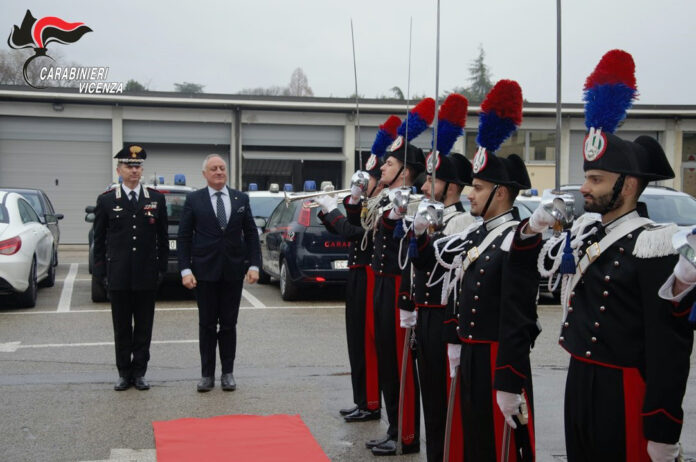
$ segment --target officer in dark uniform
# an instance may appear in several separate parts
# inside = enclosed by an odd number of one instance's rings
[[[472,180],[472,164],[461,154],[440,152],[440,158],[436,172],[435,197],[431,197],[433,176],[429,173],[421,190],[426,198],[441,202],[444,206],[442,229],[430,234],[425,233],[428,222],[422,222],[419,215],[415,216],[414,231],[418,237],[416,255],[411,256],[411,265],[407,265],[402,275],[399,306],[402,311],[417,312],[415,329],[419,383],[421,388],[426,436],[427,461],[442,461],[447,413],[448,384],[447,341],[445,334],[446,322],[451,319],[446,310],[447,303],[442,301],[443,276],[446,269],[438,265],[434,253],[433,242],[443,236],[461,232],[474,221],[473,216],[465,211],[460,198],[464,185],[470,185]],[[452,460],[456,460],[460,452],[451,447]],[[456,440],[460,441],[461,424],[456,428]]]
[[[683,417],[682,402],[689,372],[693,333],[685,314],[675,311],[671,302],[658,297],[658,288],[670,276],[678,258],[671,245],[671,237],[677,230],[676,225],[656,225],[638,213],[637,200],[649,181],[673,178],[674,174],[660,144],[649,136],[640,136],[631,143],[613,134],[628,107],[612,108],[632,98],[626,98],[627,89],[635,91],[634,65],[632,57],[624,51],[612,50],[604,56],[586,84],[586,124],[589,129],[583,148],[585,181],[580,190],[584,197],[586,213],[574,224],[570,240],[576,267],[564,282],[562,301],[565,314],[558,343],[570,353],[565,399],[565,424],[566,446],[569,461],[674,461],[678,456]],[[543,209],[534,213],[527,228],[534,233],[544,231],[553,221]],[[555,246],[550,245],[552,255],[562,241]]]
[[[316,199],[322,206],[322,211],[317,215],[328,230],[340,235],[350,242],[350,251],[348,263],[349,270],[346,288],[346,331],[354,401],[356,406],[339,411],[347,422],[359,422],[379,419],[381,415],[377,362],[374,333],[373,293],[374,277],[370,262],[373,250],[372,233],[366,231],[361,224],[361,214],[364,200],[376,196],[383,188],[379,183],[381,162],[375,158],[373,162],[368,161],[370,179],[365,192],[367,198],[361,199],[363,192],[359,186],[352,186],[351,195],[345,197],[343,201],[346,212],[346,217],[336,208],[336,199],[332,196],[324,196]]]
[[[94,233],[94,277],[104,279],[111,302],[115,339],[116,361],[119,378],[113,389],[120,391],[134,386],[139,390],[147,390],[150,386],[144,377],[146,372],[153,324],[155,299],[159,275],[166,272],[168,251],[167,218],[165,197],[157,191],[140,185],[146,151],[138,146],[129,146],[116,153],[117,172],[122,179],[122,184],[100,195],[95,210]]]

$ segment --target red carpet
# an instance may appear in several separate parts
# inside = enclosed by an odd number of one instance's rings
[[[228,415],[204,419],[188,418],[166,421],[153,422],[157,458],[157,462],[219,461],[234,462],[238,461],[261,462],[270,461],[325,462],[330,461],[320,447],[299,415],[277,415],[265,416],[243,415]]]

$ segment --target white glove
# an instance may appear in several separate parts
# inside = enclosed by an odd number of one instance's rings
[[[496,393],[496,397],[497,403],[507,423],[511,428],[516,429],[517,425],[512,417],[520,413],[520,406],[522,402],[522,395],[498,390]]]
[[[696,267],[689,262],[684,256],[680,255],[678,262],[675,266],[673,272],[676,278],[683,283],[691,285],[696,283]]]
[[[429,226],[429,222],[426,218],[419,214],[417,214],[414,220],[413,227],[415,234],[418,236],[422,235]]]
[[[417,311],[411,311],[400,309],[400,327],[405,328],[410,328],[415,326],[417,321]]]
[[[404,217],[403,216],[396,207],[392,207],[390,211],[388,217],[391,220],[395,220],[395,221],[400,219]]]
[[[351,205],[357,204],[360,202],[363,191],[362,188],[354,184],[351,188],[351,192],[349,200],[349,204],[353,204]]]
[[[461,345],[459,344],[448,344],[447,352],[448,356],[450,373],[450,377],[454,378],[456,374],[456,368],[460,365]]]
[[[653,462],[674,462],[679,455],[680,450],[679,443],[671,444],[661,443],[652,441],[648,441],[647,446],[647,451],[650,457]]]
[[[552,226],[553,226],[556,220],[540,205],[535,210],[531,216],[529,220],[528,225],[529,230],[535,233],[543,233],[547,229]]]
[[[323,195],[316,198],[315,200],[320,206],[325,214],[329,213],[333,210],[337,208],[337,200],[335,196],[329,195]]]

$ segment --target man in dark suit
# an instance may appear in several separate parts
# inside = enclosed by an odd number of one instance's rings
[[[261,257],[258,233],[246,194],[228,187],[226,163],[218,154],[211,154],[203,162],[203,174],[209,186],[190,193],[187,197],[181,217],[177,242],[179,265],[182,276],[182,284],[189,289],[195,289],[199,311],[199,344],[202,366],[202,377],[197,386],[198,392],[207,392],[214,388],[216,344],[219,346],[222,369],[221,386],[226,392],[237,389],[233,371],[236,348],[236,327],[244,278],[251,285],[258,280]]]
[[[166,273],[168,252],[167,215],[164,195],[153,189],[144,188],[140,183],[146,151],[138,146],[129,146],[116,153],[118,174],[123,180],[121,185],[98,196],[95,212],[94,231],[94,276],[104,280],[110,296],[115,337],[116,363],[120,377],[114,387],[116,391],[126,390],[133,385],[140,391],[151,388],[144,378],[147,366],[153,323],[155,298],[159,273]]]

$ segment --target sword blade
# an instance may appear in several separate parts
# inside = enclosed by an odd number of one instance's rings
[[[511,429],[507,422],[505,422],[503,431],[502,444],[500,462],[508,462],[509,450],[510,445]]]
[[[400,390],[399,395],[398,420],[398,442],[399,454],[403,454],[403,415],[405,395],[405,389],[407,374],[408,357],[410,348],[409,345],[411,336],[413,331],[413,327],[406,329],[404,340],[404,344],[402,352],[401,365]]]
[[[456,397],[457,384],[459,372],[459,366],[455,366],[455,375],[451,380],[447,408],[446,420],[445,435],[443,457],[443,462],[449,462],[450,445],[451,439],[452,422]]]

